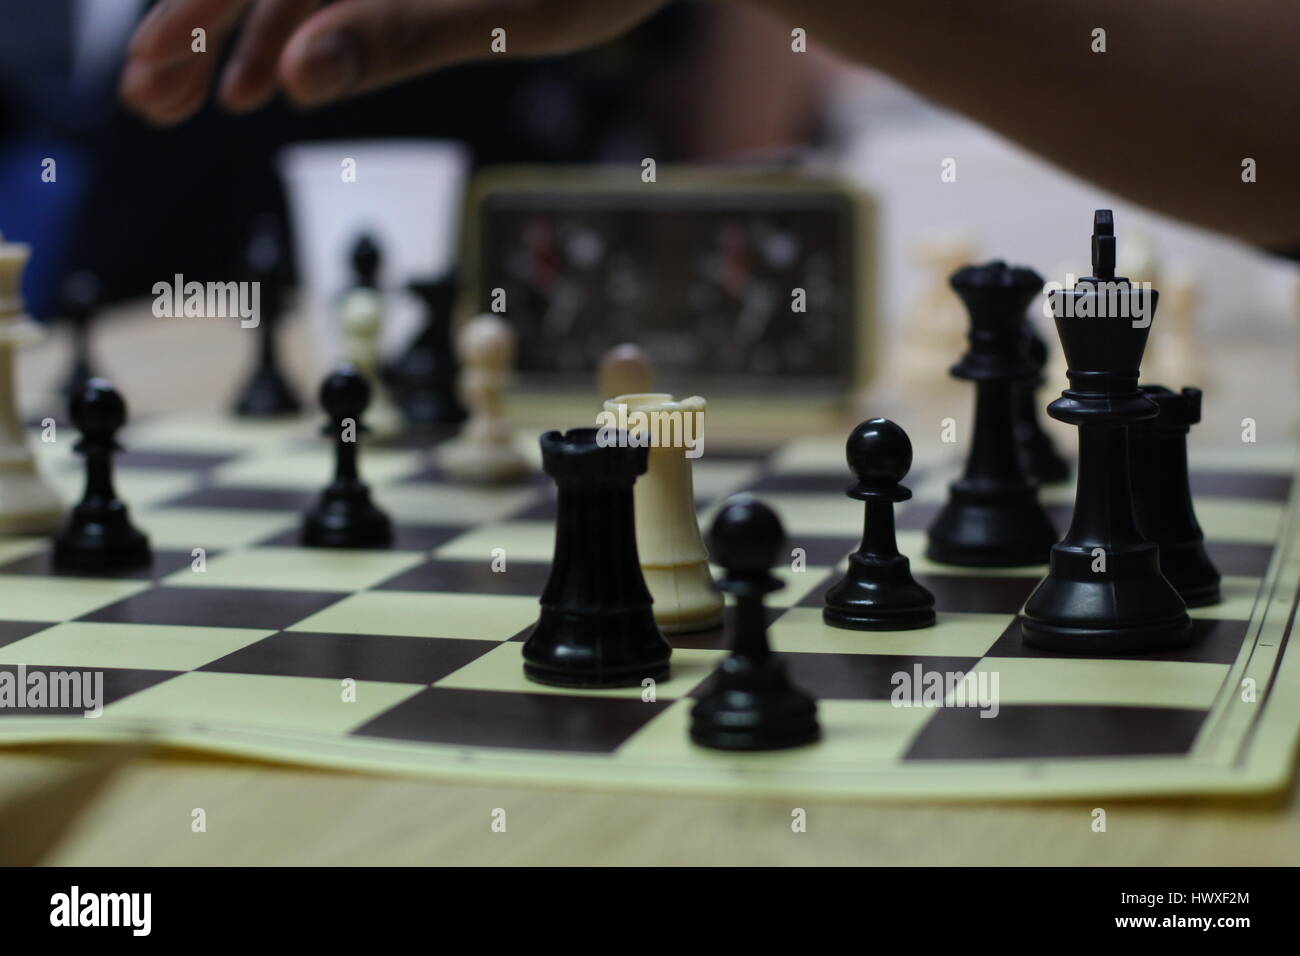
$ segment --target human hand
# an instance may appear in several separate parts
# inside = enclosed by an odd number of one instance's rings
[[[209,96],[222,47],[232,41],[235,49],[217,84],[217,100],[229,111],[246,113],[263,105],[281,90],[299,107],[319,106],[453,64],[494,55],[525,56],[565,53],[617,36],[662,6],[667,0],[346,0],[322,7],[321,0],[162,0],[139,25],[132,40],[120,84],[121,99],[147,119],[162,126],[178,123],[195,113]],[[505,53],[493,51],[494,30],[504,30]],[[205,51],[195,52],[195,30],[203,30]]]

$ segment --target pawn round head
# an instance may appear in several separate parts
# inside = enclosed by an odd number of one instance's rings
[[[370,386],[364,375],[352,363],[343,363],[327,376],[322,384],[320,392],[320,402],[329,416],[333,419],[358,418],[368,405],[371,394]]]
[[[894,422],[884,418],[873,418],[858,425],[850,434],[846,443],[846,455],[849,467],[862,484],[871,487],[892,487],[901,482],[910,469],[912,461],[912,446],[906,432]]]
[[[709,536],[709,548],[713,560],[733,576],[764,576],[779,560],[785,541],[785,532],[778,516],[770,507],[749,494],[740,494],[729,499],[713,521]]]
[[[457,336],[457,353],[462,365],[476,368],[505,370],[512,366],[515,358],[516,342],[514,330],[506,321],[495,315],[487,313],[469,320],[461,329]]]
[[[127,409],[123,398],[107,380],[100,378],[93,378],[71,399],[70,414],[74,425],[85,437],[109,439],[126,423]]]
[[[622,394],[645,393],[652,391],[653,381],[653,368],[647,355],[640,346],[630,343],[624,343],[614,347],[604,354],[599,363],[599,385],[602,397],[607,398]]]

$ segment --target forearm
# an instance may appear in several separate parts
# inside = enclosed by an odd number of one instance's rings
[[[752,0],[807,31],[809,40],[888,73],[925,96],[965,114],[1073,172],[1151,208],[1269,247],[1300,247],[1300,70],[1300,4],[1284,0],[1229,5],[1215,0],[1095,0],[1087,5],[1049,0]],[[1250,157],[1257,162],[1257,182],[1242,182],[1242,161]],[[1105,29],[1106,52],[1093,52],[1093,29]]]

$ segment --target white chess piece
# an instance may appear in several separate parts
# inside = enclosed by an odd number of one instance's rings
[[[379,343],[383,313],[382,293],[374,289],[361,287],[348,290],[339,305],[339,316],[344,346],[344,357],[356,366],[371,386],[371,399],[365,414],[365,422],[371,434],[379,440],[401,434],[404,424],[403,415],[391,397],[380,376],[380,348]]]
[[[896,356],[885,371],[884,380],[903,394],[932,394],[937,391],[954,390],[959,384],[948,375],[948,370],[965,349],[968,321],[963,304],[949,284],[950,277],[958,269],[972,263],[976,254],[976,245],[965,233],[934,234],[918,242],[910,251],[912,259],[924,267],[929,276],[921,293],[908,309],[897,332]]]
[[[63,509],[58,496],[36,469],[34,457],[28,446],[17,403],[14,361],[17,345],[39,338],[37,327],[23,311],[24,305],[21,295],[21,276],[30,254],[30,248],[24,244],[6,243],[0,235],[0,533],[21,534],[37,534],[57,531],[63,522]]]
[[[598,371],[598,387],[602,401],[615,396],[650,393],[653,381],[653,367],[648,356],[640,346],[630,343],[623,343],[612,348],[602,356]]]
[[[1150,372],[1144,367],[1144,380],[1150,383],[1168,384],[1171,389],[1193,384],[1205,391],[1212,387],[1202,355],[1203,351],[1198,332],[1198,315],[1200,300],[1200,287],[1195,273],[1176,264],[1165,269],[1157,314],[1157,325],[1151,339],[1157,346],[1155,366]],[[1150,365],[1144,358],[1144,366]]]
[[[441,464],[451,478],[472,482],[500,482],[520,477],[528,471],[528,464],[515,445],[513,428],[504,416],[503,397],[515,361],[516,337],[513,328],[495,314],[483,314],[466,323],[457,335],[457,352],[460,364],[459,392],[471,415],[457,438],[443,446],[439,457]]]
[[[1177,389],[1185,385],[1206,386],[1205,373],[1197,341],[1196,326],[1199,290],[1195,275],[1187,269],[1166,264],[1154,239],[1147,233],[1135,229],[1121,247],[1116,271],[1136,282],[1149,282],[1160,294],[1155,327],[1145,350],[1141,372],[1144,384],[1161,384]]]
[[[700,533],[693,492],[692,458],[687,458],[683,440],[701,441],[706,401],[697,395],[677,402],[669,394],[630,394],[606,400],[604,410],[626,421],[628,434],[649,439],[647,472],[634,485],[634,508],[638,553],[643,575],[652,596],[655,620],[664,634],[687,633],[717,627],[722,621],[723,599],[714,584],[708,565],[708,555]]]

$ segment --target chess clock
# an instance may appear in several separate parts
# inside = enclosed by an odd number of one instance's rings
[[[463,308],[501,311],[519,332],[519,376],[524,386],[590,390],[601,355],[619,342],[637,342],[651,355],[661,387],[708,393],[722,391],[812,399],[840,398],[864,382],[867,371],[866,329],[870,328],[872,207],[866,196],[840,183],[786,170],[740,171],[682,167],[658,169],[657,182],[642,182],[639,164],[621,168],[507,168],[481,173],[470,192],[465,255],[471,292],[462,298]]]

